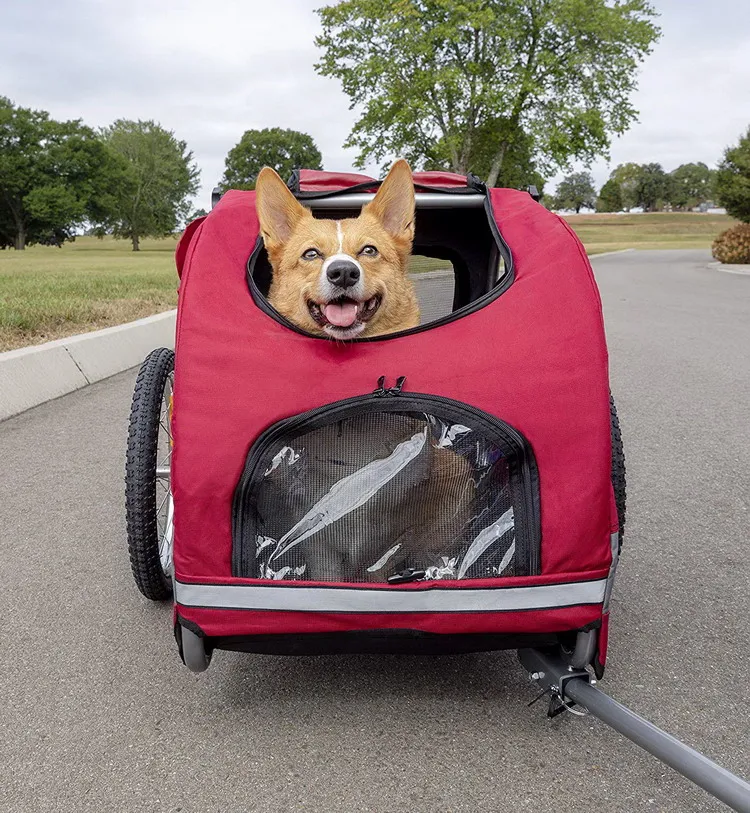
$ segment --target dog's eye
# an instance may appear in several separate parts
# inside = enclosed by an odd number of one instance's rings
[[[366,245],[361,249],[360,254],[365,256],[374,257],[378,255],[378,251],[376,247],[371,245]]]
[[[308,260],[314,260],[320,257],[320,253],[317,249],[313,248],[309,248],[302,255],[303,259]]]

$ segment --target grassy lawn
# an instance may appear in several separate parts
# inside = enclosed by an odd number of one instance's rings
[[[419,255],[415,255],[410,258],[409,269],[409,273],[420,273],[451,268],[451,264],[447,261]]]
[[[32,247],[23,252],[0,251],[0,351],[6,350],[122,323],[172,308],[176,303],[177,278],[173,258],[176,240],[144,240],[138,253],[131,252],[128,241],[82,237],[62,248]],[[590,254],[627,248],[659,249],[670,248],[709,248],[713,239],[733,222],[728,216],[690,213],[658,213],[638,215],[579,215],[566,218],[582,239]],[[419,257],[412,260],[411,270],[418,273],[447,267],[444,261]]]
[[[630,248],[653,249],[710,248],[713,239],[737,221],[726,215],[689,213],[654,213],[650,214],[617,214],[571,215],[566,218],[583,242],[589,254],[593,254]]]
[[[22,252],[11,250],[0,251],[0,351],[42,342],[82,332],[119,324],[172,308],[176,305],[177,276],[173,256],[176,243],[175,239],[142,241],[142,251],[134,253],[126,241],[83,237],[60,248],[34,246]]]

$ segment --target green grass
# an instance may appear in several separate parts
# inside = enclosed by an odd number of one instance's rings
[[[176,305],[177,278],[173,257],[176,239],[144,240],[139,253],[133,253],[127,241],[82,237],[62,248],[32,247],[23,252],[0,251],[0,351],[28,345],[121,323],[170,309]],[[579,215],[566,218],[582,239],[590,254],[629,248],[708,248],[715,237],[735,221],[726,216],[688,213],[659,213],[636,215]],[[446,261],[415,256],[410,269],[416,273],[446,268]]]
[[[10,349],[122,323],[173,308],[176,303],[177,276],[173,256],[176,243],[174,239],[142,241],[142,251],[133,253],[128,242],[84,237],[60,248],[34,246],[22,252],[11,250],[0,251],[0,351]]]
[[[452,269],[450,261],[437,259],[420,255],[414,255],[410,258],[409,267],[409,273],[421,273],[439,270]]]
[[[737,221],[726,215],[687,213],[651,213],[647,214],[614,214],[570,215],[565,218],[583,242],[589,254],[593,254],[630,248],[645,249],[673,249],[710,248],[713,239]]]

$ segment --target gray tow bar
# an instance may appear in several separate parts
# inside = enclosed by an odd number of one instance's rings
[[[587,671],[574,669],[566,664],[557,653],[533,649],[522,649],[517,653],[522,665],[550,698],[550,715],[574,704],[581,707],[680,773],[739,813],[750,813],[750,784],[722,767],[633,712],[592,685],[592,677]]]

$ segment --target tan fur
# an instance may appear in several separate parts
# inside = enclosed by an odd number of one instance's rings
[[[262,234],[273,272],[268,301],[281,314],[307,332],[326,336],[325,330],[310,316],[307,301],[316,301],[318,283],[324,258],[343,252],[357,259],[364,271],[366,298],[381,296],[381,304],[360,335],[365,337],[387,334],[419,325],[419,308],[413,284],[408,277],[408,263],[414,235],[414,195],[411,171],[407,163],[401,159],[395,163],[373,200],[364,207],[359,217],[339,221],[344,239],[340,251],[336,221],[316,218],[298,202],[274,170],[265,167],[259,174],[256,185],[256,204]],[[315,248],[323,255],[313,262],[301,257],[308,248]],[[374,245],[379,252],[376,258],[359,254],[365,245]]]

